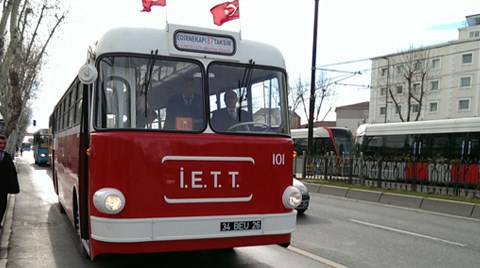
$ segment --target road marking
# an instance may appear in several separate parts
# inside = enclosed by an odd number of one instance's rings
[[[409,235],[428,239],[436,241],[439,241],[444,243],[462,247],[466,247],[468,245],[464,244],[455,242],[439,238],[412,232],[404,230],[394,228],[375,224],[362,221],[353,219],[350,219],[351,222],[357,223],[363,225],[381,229],[395,232]]]
[[[290,245],[287,249],[297,253],[305,256],[312,259],[330,266],[336,268],[348,268],[348,267],[335,262],[319,256],[312,253],[308,252],[296,247]]]

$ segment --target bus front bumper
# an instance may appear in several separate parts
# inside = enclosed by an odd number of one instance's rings
[[[296,222],[296,210],[290,212],[278,214],[263,214],[224,216],[182,217],[164,218],[119,219],[90,216],[91,230],[91,237],[96,240],[106,242],[125,243],[159,241],[186,240],[212,238],[222,238],[248,236],[275,235],[280,234],[291,234],[295,230]],[[252,229],[244,226],[250,225],[253,222],[257,223],[261,221],[261,227]],[[242,227],[228,230],[225,225],[232,226],[240,226]]]

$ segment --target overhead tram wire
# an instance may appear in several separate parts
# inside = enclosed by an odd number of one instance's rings
[[[362,88],[366,89],[370,88],[370,85],[356,84],[345,83],[341,83],[335,82],[334,84],[336,85],[345,86],[358,87],[358,89],[362,89]]]
[[[354,60],[343,62],[334,63],[328,64],[317,66],[316,65],[316,69],[327,67],[342,65],[344,65],[354,63],[362,62],[366,61],[370,61],[373,59],[371,58],[365,58],[367,59]]]

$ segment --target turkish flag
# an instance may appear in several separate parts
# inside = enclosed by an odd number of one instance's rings
[[[143,10],[140,11],[143,12],[150,12],[151,10],[151,6],[166,6],[166,0],[159,0],[155,1],[151,0],[142,0]]]
[[[212,13],[214,21],[214,24],[220,26],[224,23],[231,20],[238,19],[240,18],[239,7],[239,0],[235,0],[230,2],[225,2],[217,5],[210,9],[211,14]]]

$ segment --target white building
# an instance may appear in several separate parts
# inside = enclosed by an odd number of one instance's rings
[[[459,39],[445,43],[378,57],[372,59],[371,91],[368,121],[372,123],[397,122],[402,121],[415,121],[418,114],[418,120],[433,120],[437,119],[471,117],[480,116],[480,14],[466,17],[468,26],[463,28],[459,28]],[[406,120],[409,113],[411,120]]]

